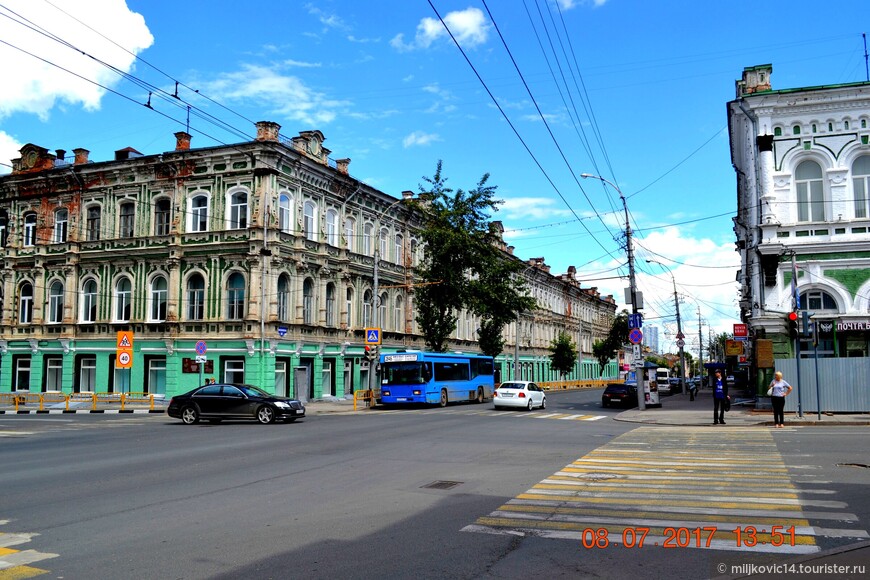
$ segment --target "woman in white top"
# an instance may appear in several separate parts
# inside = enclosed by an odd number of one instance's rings
[[[784,425],[784,413],[785,397],[792,392],[792,386],[784,380],[782,372],[776,370],[774,379],[769,385],[768,393],[771,397],[774,417],[774,423],[776,428],[782,428]]]

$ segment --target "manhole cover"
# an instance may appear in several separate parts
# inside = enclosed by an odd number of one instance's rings
[[[837,466],[840,467],[847,467],[866,468],[870,468],[870,465],[859,463],[838,463]]]
[[[445,489],[443,490],[451,489],[463,483],[464,482],[452,481],[435,481],[431,483],[420,487],[423,488],[436,489]]]

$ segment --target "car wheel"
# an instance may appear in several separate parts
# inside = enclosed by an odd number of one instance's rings
[[[446,389],[442,389],[441,391],[439,403],[440,407],[446,407],[448,402],[448,397]]]
[[[484,392],[482,388],[479,388],[477,392],[476,403],[481,404],[484,402]]]
[[[541,409],[546,409],[546,397],[542,398]]]
[[[192,406],[187,406],[182,409],[181,414],[181,418],[184,423],[190,425],[198,423],[199,419],[199,414],[196,408]]]
[[[531,412],[533,409],[533,401],[530,399],[529,399],[527,407],[527,411]]]
[[[275,418],[275,414],[274,410],[270,407],[266,405],[262,405],[257,409],[256,416],[258,421],[263,424],[268,424],[273,422]]]

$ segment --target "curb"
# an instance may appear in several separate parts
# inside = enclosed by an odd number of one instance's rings
[[[165,410],[133,409],[127,409],[123,410],[117,409],[103,409],[91,410],[75,409],[67,410],[46,409],[42,410],[0,410],[0,415],[8,414],[9,415],[64,414],[164,414]]]

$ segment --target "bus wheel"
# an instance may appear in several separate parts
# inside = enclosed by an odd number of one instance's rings
[[[482,388],[479,388],[477,392],[476,403],[481,404],[484,402],[484,392]]]
[[[448,398],[446,389],[442,389],[441,392],[440,399],[439,403],[440,407],[446,407],[448,402]]]

